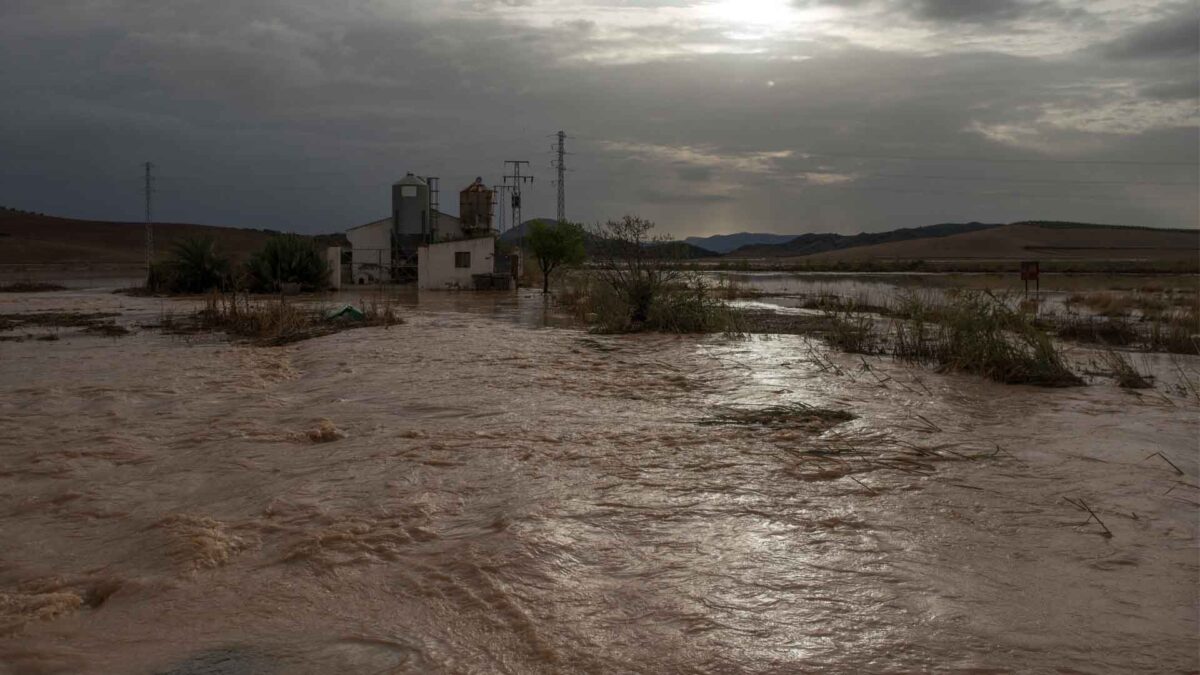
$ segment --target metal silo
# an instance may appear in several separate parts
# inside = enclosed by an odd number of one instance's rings
[[[430,204],[430,188],[426,181],[410,172],[402,179],[392,186],[392,228],[396,244],[404,249],[431,241],[433,237]]]
[[[492,225],[495,191],[487,188],[483,183],[482,178],[476,178],[474,182],[460,192],[460,217],[461,229],[465,232],[476,234],[491,232]]]

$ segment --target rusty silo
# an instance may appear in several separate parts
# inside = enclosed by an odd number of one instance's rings
[[[464,233],[486,233],[492,229],[495,191],[486,187],[483,183],[481,178],[477,178],[474,182],[460,192],[460,213],[461,227]]]

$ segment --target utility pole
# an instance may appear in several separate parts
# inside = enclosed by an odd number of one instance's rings
[[[495,185],[493,188],[496,194],[495,205],[498,211],[498,230],[502,235],[507,229],[506,225],[507,219],[506,215],[507,209],[504,202],[504,198],[506,194],[510,193],[512,189],[512,185]]]
[[[564,178],[566,169],[565,162],[565,145],[566,133],[561,130],[557,132],[557,143],[555,150],[557,154],[557,158],[554,165],[557,170],[557,219],[560,224],[566,222],[565,207],[565,185]]]
[[[511,165],[512,173],[504,176],[504,184],[511,186],[511,200],[513,220],[512,225],[519,228],[521,224],[521,186],[525,183],[532,183],[534,177],[521,174],[521,166],[531,164],[525,160],[505,160],[506,167]],[[519,229],[521,246],[523,246],[523,231]]]
[[[426,181],[430,191],[430,199],[429,230],[432,240],[436,237],[439,223],[440,207],[440,181],[439,177],[433,176],[428,176]]]
[[[144,162],[144,169],[145,226],[146,248],[147,277],[148,283],[152,274],[152,265],[154,253],[153,231],[152,224],[152,204],[153,182],[152,170],[154,166],[151,162]]]

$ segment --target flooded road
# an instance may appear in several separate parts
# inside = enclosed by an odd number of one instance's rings
[[[550,321],[539,296],[444,294],[409,303],[403,326],[354,330],[274,349],[232,344],[220,336],[177,337],[144,328],[120,339],[63,332],[60,341],[0,343],[0,673],[468,673],[1187,672],[1200,668],[1200,551],[1197,547],[1200,410],[1186,383],[1200,381],[1200,358],[1161,357],[1159,388],[1138,394],[1104,383],[1066,390],[1012,386],[833,352],[803,337],[596,336]],[[136,326],[185,304],[80,291],[0,298],[0,312],[63,309],[124,312],[119,320]],[[800,403],[852,413],[855,419],[827,428],[710,424],[720,410]]]

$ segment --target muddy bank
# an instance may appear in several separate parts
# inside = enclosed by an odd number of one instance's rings
[[[0,672],[169,673],[280,672],[910,672],[920,670],[1155,672],[1197,669],[1197,438],[1200,407],[1166,388],[1180,377],[1166,360],[1152,363],[1160,388],[1138,394],[1102,386],[1050,391],[907,368],[888,359],[837,354],[801,336],[596,336],[554,325],[539,297],[497,298],[461,294],[411,303],[400,326],[356,330],[267,350],[204,335],[186,339],[143,330],[118,340],[82,335],[51,344],[0,344],[0,417],[7,432],[0,440]],[[161,315],[163,300],[77,295],[55,311],[121,311],[120,323]],[[50,295],[1,312],[55,309]],[[776,414],[779,408],[841,412],[808,418]],[[1066,498],[1094,508],[1112,537]],[[1200,361],[1178,357],[1193,378]]]

